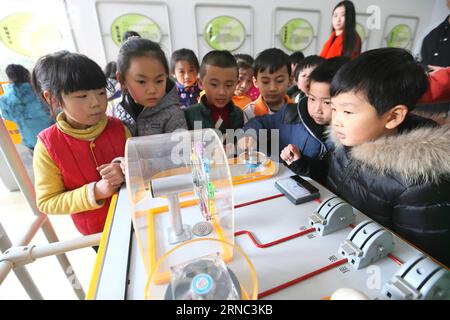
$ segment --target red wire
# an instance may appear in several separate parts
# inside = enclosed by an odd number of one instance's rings
[[[266,201],[277,198],[284,196],[284,194],[279,194],[264,198],[263,198],[248,202],[240,204],[234,206],[235,209],[251,205],[257,203]]]
[[[262,292],[258,295],[258,299],[268,296],[284,289],[288,287],[308,279],[326,271],[341,265],[347,262],[349,260],[346,258],[341,260],[340,260],[333,263],[329,265],[309,273],[304,275],[300,277],[282,284],[278,286],[263,292]]]
[[[398,258],[391,254],[388,254],[389,259],[390,258],[400,266],[401,266],[405,263],[402,261]]]
[[[245,234],[247,234],[250,238],[254,245],[259,248],[267,248],[287,241],[304,235],[312,232],[315,231],[315,228],[312,228],[305,230],[288,236],[268,243],[264,244],[259,243],[255,238],[252,233],[246,230],[239,231],[234,234],[235,236],[239,236]]]

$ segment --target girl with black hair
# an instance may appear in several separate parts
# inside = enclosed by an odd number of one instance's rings
[[[40,211],[49,214],[70,214],[78,230],[84,235],[102,232],[112,196],[124,181],[124,176],[116,158],[124,156],[125,141],[131,135],[120,121],[106,116],[107,98],[106,90],[107,80],[102,70],[94,61],[83,55],[66,51],[60,51],[40,58],[32,72],[32,81],[35,91],[49,106],[52,112],[57,109],[63,110],[56,117],[56,124],[39,133],[34,153],[33,165],[35,176],[36,202]]]
[[[361,40],[356,31],[355,24],[356,26],[355,9],[354,4],[350,1],[345,0],[338,3],[333,10],[332,21],[332,34],[322,48],[320,56],[326,59],[338,56],[342,56],[354,58],[360,54],[361,50]]]
[[[187,129],[184,113],[180,108],[176,85],[169,77],[169,66],[164,52],[159,44],[150,40],[136,37],[128,39],[120,49],[117,64],[117,78],[121,84],[122,94],[122,102],[112,108],[112,115],[122,121],[128,128],[133,136],[140,136],[173,132],[177,129]]]

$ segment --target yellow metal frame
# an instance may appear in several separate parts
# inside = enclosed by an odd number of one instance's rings
[[[95,263],[93,272],[86,296],[86,300],[94,300],[98,287],[98,283],[105,256],[106,246],[110,235],[111,227],[117,203],[118,194],[114,194],[112,197],[104,229]],[[232,178],[232,184],[237,185],[266,179],[272,177],[276,172],[275,164],[269,159],[264,171],[241,175]],[[135,212],[136,217],[148,216],[149,231],[153,229],[154,223],[154,215],[166,212],[168,211],[168,206],[159,206],[146,211]],[[156,256],[153,254],[150,261],[144,261],[145,269],[151,272],[157,266]],[[197,198],[180,202],[180,207],[184,208],[197,205],[199,201]],[[221,241],[225,242],[223,232],[217,223],[212,223]],[[151,237],[149,232],[148,241],[148,248],[150,248],[151,252],[155,252],[155,238]],[[225,249],[222,255],[222,259],[227,262],[232,259],[232,252],[228,252]],[[170,277],[170,272],[161,275],[161,282],[167,282]],[[138,238],[138,246],[141,256],[144,257],[144,251],[140,241]],[[192,196],[194,192],[185,192],[180,195],[183,197]],[[243,290],[243,297],[248,299],[250,296]],[[234,164],[237,159],[231,159],[229,164]]]
[[[106,248],[106,244],[108,240],[110,235],[110,231],[117,203],[118,194],[116,193],[112,196],[109,208],[108,213],[99,247],[99,251],[98,251],[94,268],[89,287],[86,296],[86,300],[93,300],[95,297],[97,291],[99,278],[101,270],[103,265]]]

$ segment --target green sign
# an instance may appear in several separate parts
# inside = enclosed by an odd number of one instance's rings
[[[139,33],[143,38],[149,39],[155,42],[160,43],[162,35],[159,26],[153,21],[149,18],[143,15],[137,14],[126,14],[121,16],[120,16],[114,20],[111,26],[111,35],[114,42],[117,46],[121,46],[122,42],[123,34],[127,31],[135,31]]]
[[[411,29],[408,25],[404,24],[399,24],[392,28],[390,32],[388,33],[386,41],[387,43],[387,47],[401,48],[405,48],[410,44],[412,37],[412,33]]]
[[[225,50],[232,51],[236,50],[241,47],[245,40],[246,34],[245,28],[240,21],[232,17],[226,16],[220,16],[215,18],[208,22],[205,29],[204,36],[205,40],[211,48],[218,50]]]
[[[313,40],[314,36],[313,28],[307,20],[296,18],[287,22],[281,29],[279,36],[280,36],[280,40],[284,47],[292,51],[300,51],[304,50],[309,47]]]
[[[39,18],[29,12],[20,12],[8,16],[0,21],[0,41],[9,49],[18,54],[28,57],[39,57],[47,53],[56,51],[60,48],[62,41],[62,35],[56,25],[52,23]]]
[[[361,42],[362,44],[365,40],[365,29],[360,23],[356,23],[356,30],[361,40]]]

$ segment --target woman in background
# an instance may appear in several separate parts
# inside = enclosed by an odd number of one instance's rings
[[[345,0],[338,3],[333,10],[332,23],[333,30],[331,35],[327,41],[323,46],[320,56],[326,59],[338,56],[344,56],[352,58],[352,59],[359,55],[361,51],[361,40],[356,31],[355,24],[356,26],[356,17],[354,4],[350,1]]]

